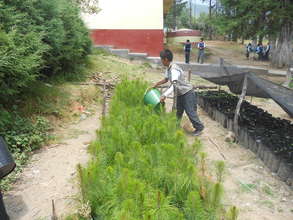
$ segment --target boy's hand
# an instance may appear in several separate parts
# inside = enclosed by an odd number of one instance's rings
[[[165,102],[166,96],[162,95],[160,98],[160,102],[163,103]]]

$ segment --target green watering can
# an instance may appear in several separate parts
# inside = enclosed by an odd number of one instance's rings
[[[153,106],[154,110],[158,112],[160,112],[164,106],[160,101],[161,94],[159,90],[155,88],[151,88],[153,89],[147,89],[144,95],[144,102],[145,104]]]

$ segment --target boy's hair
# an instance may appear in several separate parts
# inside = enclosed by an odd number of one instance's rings
[[[204,39],[205,38],[201,38],[199,39],[203,41]]]
[[[190,40],[187,40],[187,42],[190,42]]]
[[[163,59],[167,58],[168,61],[172,61],[173,59],[173,53],[168,49],[166,49],[160,52],[160,58]]]

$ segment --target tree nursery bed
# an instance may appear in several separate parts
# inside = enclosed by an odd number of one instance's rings
[[[248,148],[257,155],[272,172],[277,174],[280,179],[288,184],[293,190],[293,124],[289,121],[284,119],[276,118],[264,110],[244,101],[241,106],[239,118],[237,127],[233,124],[235,111],[238,101],[238,97],[232,95],[224,91],[206,91],[199,93],[199,104],[208,114],[212,119],[217,121],[225,128],[234,132],[238,140],[243,146]]]

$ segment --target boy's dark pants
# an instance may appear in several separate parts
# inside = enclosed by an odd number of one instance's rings
[[[3,220],[9,220],[9,218],[6,211],[3,200],[2,194],[0,191],[0,219]]]
[[[204,127],[197,114],[197,96],[195,92],[196,91],[191,90],[185,94],[177,97],[177,116],[178,120],[181,120],[182,117],[184,112],[185,111],[194,128],[197,130],[202,130]]]
[[[190,51],[185,51],[185,63],[189,64],[190,56]]]

